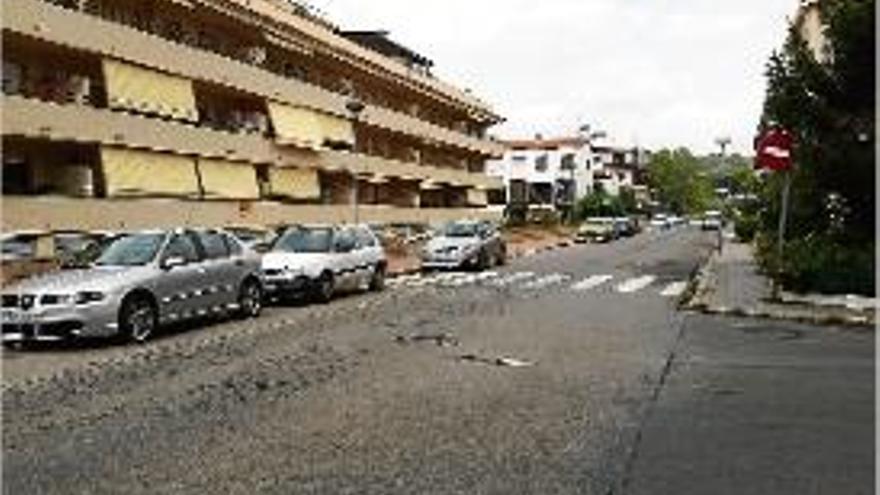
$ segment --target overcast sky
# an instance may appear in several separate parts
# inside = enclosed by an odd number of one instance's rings
[[[330,19],[345,29],[388,29],[392,38],[435,61],[435,73],[444,80],[471,89],[508,120],[493,132],[502,137],[529,137],[539,132],[545,135],[571,134],[581,123],[607,131],[621,144],[638,144],[652,148],[684,145],[701,153],[715,149],[714,138],[728,134],[733,140],[733,150],[749,152],[765,89],[764,66],[769,55],[784,40],[787,20],[795,11],[797,0],[454,0],[432,1],[394,0],[314,0],[310,3],[325,11]]]

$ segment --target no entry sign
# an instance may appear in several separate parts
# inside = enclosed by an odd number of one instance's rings
[[[756,143],[756,152],[755,167],[779,171],[784,170],[789,170],[792,166],[792,157],[793,139],[790,133],[784,129],[778,128],[772,128],[760,136]]]

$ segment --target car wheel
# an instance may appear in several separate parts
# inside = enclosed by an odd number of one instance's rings
[[[492,260],[490,258],[488,251],[484,249],[480,251],[477,261],[476,266],[477,270],[482,271],[488,269],[491,265]]]
[[[386,273],[386,269],[384,264],[377,264],[373,272],[369,287],[370,291],[382,291],[385,286]]]
[[[254,318],[258,317],[262,309],[262,302],[263,294],[260,284],[254,280],[248,279],[240,287],[237,301],[238,305],[238,313],[241,318]]]
[[[158,325],[158,315],[155,305],[147,297],[141,296],[132,296],[123,301],[119,317],[119,326],[121,334],[124,338],[132,342],[139,343],[144,343],[152,336]]]
[[[506,249],[503,245],[498,253],[497,257],[495,261],[497,266],[502,266],[506,264],[507,260],[507,254]]]
[[[329,302],[333,297],[335,289],[335,282],[332,274],[325,272],[318,279],[314,294],[315,298],[318,302],[325,303]]]

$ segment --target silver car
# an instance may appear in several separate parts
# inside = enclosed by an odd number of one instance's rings
[[[109,244],[95,262],[87,268],[55,272],[22,281],[2,291],[2,342],[25,341],[50,341],[76,337],[120,336],[135,342],[144,342],[163,324],[219,313],[236,312],[244,317],[258,317],[262,306],[262,284],[259,255],[244,248],[234,236],[222,231],[210,229],[178,229],[169,231],[147,231],[128,234]]]
[[[423,247],[421,255],[421,266],[422,270],[443,269],[461,269],[465,268],[486,269],[492,266],[504,264],[506,260],[506,243],[494,226],[488,222],[478,221],[455,221],[447,224]]]

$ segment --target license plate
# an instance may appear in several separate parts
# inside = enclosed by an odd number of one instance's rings
[[[3,311],[1,315],[3,323],[11,323],[16,324],[29,323],[33,322],[33,315],[19,311],[10,311],[6,310],[8,311]]]

